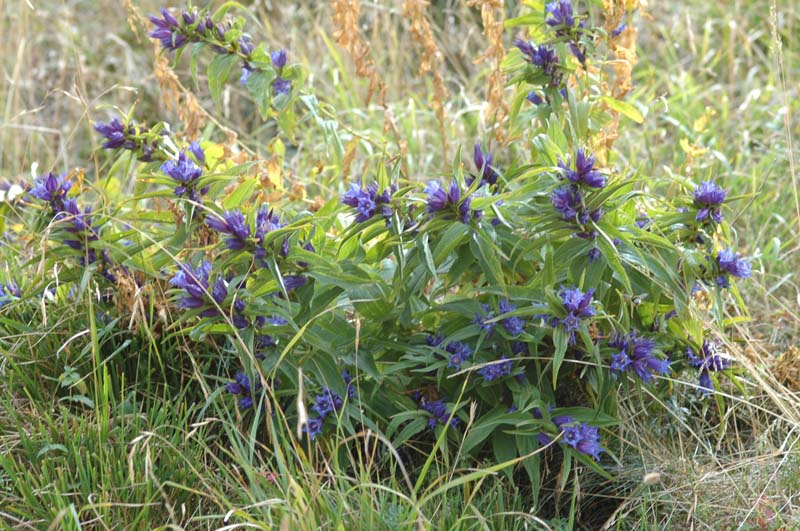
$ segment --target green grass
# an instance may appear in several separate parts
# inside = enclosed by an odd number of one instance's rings
[[[737,247],[755,258],[753,282],[742,286],[750,318],[731,324],[740,343],[748,397],[731,388],[730,406],[721,416],[713,401],[655,404],[655,397],[633,397],[622,405],[621,449],[613,483],[583,470],[568,486],[547,485],[544,506],[575,507],[577,523],[531,513],[532,499],[519,482],[486,464],[473,476],[434,453],[424,488],[413,488],[423,470],[403,470],[394,447],[371,436],[330,441],[338,449],[327,455],[284,438],[273,447],[262,447],[221,399],[219,369],[178,335],[162,350],[152,338],[166,333],[156,319],[138,335],[122,335],[89,308],[89,292],[62,306],[63,315],[16,315],[0,342],[0,525],[17,529],[216,529],[235,524],[244,528],[351,529],[539,529],[598,528],[607,521],[612,529],[791,529],[800,524],[799,390],[782,387],[770,372],[771,360],[798,341],[800,217],[795,195],[800,161],[800,47],[800,17],[789,0],[775,5],[774,29],[767,1],[689,2],[651,5],[652,19],[638,19],[640,38],[633,101],[647,111],[644,125],[627,124],[616,146],[624,163],[640,168],[642,175],[717,180],[733,191]],[[5,82],[0,84],[0,176],[16,181],[47,170],[66,171],[80,165],[92,173],[101,167],[90,122],[107,117],[103,106],[137,107],[137,114],[176,119],[175,109],[167,109],[152,71],[152,49],[132,33],[115,0],[40,2],[0,0],[0,64]],[[312,85],[332,103],[344,146],[352,141],[359,155],[350,175],[360,176],[381,153],[383,110],[363,105],[365,90],[345,52],[333,44],[329,10],[309,2],[265,8],[260,1],[252,12],[261,24],[257,37],[284,45],[312,70]],[[418,59],[398,2],[363,2],[364,21],[399,130],[408,141],[403,171],[421,179],[436,175],[451,163],[440,158],[436,119],[427,101],[429,82],[416,76]],[[478,14],[457,1],[439,1],[432,19],[445,60],[449,143],[468,145],[483,132],[480,116],[485,72],[471,61],[483,48]],[[288,153],[294,178],[314,176],[323,197],[339,186],[339,178],[324,139],[310,134]],[[239,140],[262,155],[268,150],[237,86],[231,86],[228,106],[216,110],[203,92],[201,101],[221,125],[252,132]],[[16,256],[3,246],[4,274],[19,261],[36,262],[38,255]],[[278,417],[253,423],[251,428],[294,432]],[[156,1],[134,1],[143,15],[158,9]],[[691,158],[679,144],[683,140],[699,152]],[[180,65],[179,76],[189,86],[188,65]],[[70,316],[85,312],[79,328]]]

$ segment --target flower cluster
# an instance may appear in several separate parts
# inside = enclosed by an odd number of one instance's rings
[[[114,117],[109,123],[97,122],[92,127],[105,138],[105,142],[101,146],[105,149],[121,149],[138,152],[138,159],[144,162],[148,162],[152,160],[155,153],[159,148],[159,143],[157,138],[152,138],[148,140],[149,129],[145,126],[138,125],[132,122],[127,123],[123,123],[118,117]]]
[[[66,175],[56,176],[52,173],[48,174],[37,179],[29,193],[35,197],[50,204],[52,214],[56,215],[64,210],[64,204],[67,194],[72,186],[72,182],[68,179]]]
[[[585,292],[581,292],[579,288],[562,288],[559,293],[559,297],[562,299],[563,307],[567,314],[564,318],[555,318],[550,322],[554,326],[563,326],[569,335],[569,344],[576,344],[575,333],[579,330],[581,319],[585,319],[595,315],[595,309],[591,306],[593,299],[594,289],[590,289]]]
[[[715,280],[718,286],[722,288],[727,288],[730,284],[730,277],[747,278],[751,277],[751,267],[749,263],[739,257],[739,253],[735,253],[729,248],[719,251],[715,260]]]
[[[578,43],[577,39],[583,31],[585,24],[581,19],[576,25],[576,19],[573,13],[573,8],[570,0],[556,0],[545,5],[546,16],[545,23],[549,26],[554,29],[557,37],[568,39],[569,46],[572,52],[581,64],[585,64],[586,60],[585,52]]]
[[[457,416],[453,415],[451,420],[451,413],[447,411],[447,407],[443,400],[430,400],[417,390],[411,394],[412,399],[416,401],[419,409],[423,410],[430,414],[428,421],[428,426],[433,429],[437,424],[448,425],[448,418],[450,427],[456,427],[460,424],[460,420]]]
[[[473,352],[471,347],[464,343],[457,341],[452,341],[442,348],[441,346],[444,340],[440,333],[435,336],[429,336],[425,339],[428,345],[435,348],[441,348],[449,354],[448,363],[448,368],[460,369],[463,364],[472,356]]]
[[[198,190],[197,187],[198,180],[202,174],[202,167],[197,164],[204,165],[205,161],[205,155],[198,143],[193,142],[187,150],[181,150],[177,159],[165,161],[160,167],[161,171],[177,182],[178,184],[174,190],[174,194],[179,197],[185,196],[194,201],[199,201],[202,195],[206,194],[209,188],[207,186]],[[194,156],[194,160],[187,154],[188,150]]]
[[[513,337],[518,336],[524,332],[525,322],[522,318],[515,316],[511,316],[500,320],[505,330]],[[517,306],[511,303],[507,300],[502,300],[499,305],[500,315],[510,313],[516,310]]]
[[[229,286],[224,278],[219,277],[210,285],[210,275],[212,268],[211,264],[203,260],[198,267],[194,268],[188,264],[180,264],[179,270],[170,281],[170,285],[185,291],[178,303],[181,308],[194,309],[211,306],[199,313],[200,317],[213,317],[221,315],[219,309],[228,296]],[[245,301],[237,297],[233,303],[232,323],[236,328],[241,329],[248,327],[250,323],[243,313],[246,307]]]
[[[560,70],[560,60],[557,53],[552,46],[544,44],[538,45],[530,41],[525,41],[517,38],[513,43],[523,54],[527,62],[534,66],[547,78],[549,86],[553,87],[557,87],[561,85],[563,79],[563,75]]]
[[[590,209],[586,206],[584,198],[582,193],[578,186],[573,184],[559,187],[552,192],[550,199],[553,206],[557,212],[561,215],[561,219],[565,221],[575,222],[584,225],[591,221],[597,222],[601,219],[603,214],[602,209]]]
[[[351,183],[349,190],[343,195],[342,202],[356,210],[356,215],[355,222],[360,223],[366,221],[372,218],[376,213],[385,219],[387,223],[390,221],[393,211],[390,205],[391,195],[396,189],[396,185],[379,192],[378,185],[375,181],[364,186],[356,183]]]
[[[720,349],[718,344],[713,341],[706,340],[703,344],[699,356],[691,346],[687,346],[686,353],[689,365],[694,368],[700,371],[699,383],[701,392],[706,393],[713,391],[713,384],[710,376],[710,372],[716,372],[728,369],[731,365],[731,361]]]
[[[480,182],[480,186],[486,185],[489,187],[496,186],[499,176],[493,165],[493,158],[490,152],[484,152],[479,142],[474,145],[473,158],[474,164],[479,172]],[[476,176],[469,176],[466,181],[468,186],[471,186]]]
[[[159,40],[163,49],[170,51],[177,51],[190,42],[210,42],[218,53],[239,53],[246,56],[252,51],[252,45],[248,48],[248,41],[246,37],[240,38],[236,44],[229,46],[225,46],[225,36],[229,28],[223,23],[215,24],[208,13],[202,18],[196,11],[190,12],[186,10],[182,11],[179,19],[174,16],[165,8],[160,9],[161,17],[150,14],[149,19],[155,28],[147,34],[152,38]]]
[[[554,416],[551,420],[556,429],[563,432],[561,442],[566,444],[582,453],[590,456],[597,461],[599,461],[600,453],[604,451],[600,444],[599,428],[585,423],[578,423],[570,416],[562,415],[560,416]],[[537,435],[538,442],[542,445],[550,444],[554,439],[546,433],[542,432]],[[538,408],[533,411],[536,418],[542,418],[542,415]]]
[[[276,69],[278,74],[271,84],[275,95],[283,94],[288,95],[291,89],[291,82],[288,80],[282,77],[283,71],[287,61],[287,54],[285,48],[271,53],[270,57],[272,64]]]
[[[478,372],[483,377],[485,382],[490,382],[494,380],[511,374],[513,370],[513,361],[508,359],[504,356],[500,356],[499,360],[491,362],[480,369]]]
[[[462,223],[469,223],[471,218],[478,219],[482,216],[482,211],[478,210],[471,210],[471,206],[472,196],[463,194],[461,187],[457,181],[454,179],[446,190],[439,181],[430,181],[424,191],[428,195],[427,206],[427,212],[431,214],[442,212],[448,214],[447,218],[454,214]]]
[[[256,382],[256,384],[252,385],[247,375],[241,372],[235,375],[234,381],[227,384],[225,389],[229,393],[240,396],[239,401],[239,405],[241,409],[250,409],[254,404],[254,397],[261,391],[262,387],[260,383]]]
[[[0,308],[12,302],[21,298],[22,294],[20,289],[17,284],[12,281],[5,283],[0,283]]]
[[[485,304],[481,304],[482,312],[476,312],[474,320],[472,322],[480,327],[479,328],[486,332],[487,336],[491,336],[496,323],[492,322],[495,317],[494,313],[489,305]]]
[[[323,387],[320,394],[315,397],[314,402],[311,408],[318,416],[309,419],[303,429],[312,441],[322,433],[324,420],[330,414],[335,414],[340,411],[344,405],[344,401],[342,397],[333,390],[327,387]],[[353,398],[355,393],[355,389],[352,384],[352,378],[346,370],[342,370],[342,376],[347,386],[347,398]]]
[[[694,190],[693,196],[694,200],[694,204],[698,211],[695,219],[700,222],[713,221],[717,223],[722,223],[723,217],[721,207],[724,202],[728,192],[715,184],[713,180],[704,182]]]
[[[603,188],[606,183],[606,176],[594,168],[595,158],[593,155],[587,155],[583,148],[578,148],[574,160],[574,169],[570,157],[565,161],[558,157],[558,165],[562,175],[566,177],[572,184],[580,185],[584,185],[591,188]]]
[[[635,329],[630,334],[615,334],[609,342],[609,346],[620,350],[612,355],[610,367],[613,372],[622,373],[631,370],[645,383],[651,383],[654,374],[668,374],[670,370],[670,361],[666,359],[661,359],[654,355],[655,342],[651,339],[639,336]]]

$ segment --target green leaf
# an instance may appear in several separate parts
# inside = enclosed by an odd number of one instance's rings
[[[619,112],[637,123],[643,124],[644,118],[640,111],[630,103],[618,100],[609,96],[602,96],[600,99],[615,111]]]
[[[239,60],[238,56],[231,54],[222,54],[215,57],[208,66],[207,73],[209,87],[212,97],[216,104],[220,103],[221,92],[224,85],[230,76],[234,64]]]

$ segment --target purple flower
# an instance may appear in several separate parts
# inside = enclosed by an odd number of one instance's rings
[[[430,347],[440,348],[449,354],[448,368],[460,369],[464,362],[471,357],[473,352],[470,346],[464,343],[456,341],[449,342],[445,347],[441,347],[444,339],[440,333],[435,336],[430,336],[425,340]]]
[[[136,150],[139,146],[138,142],[127,137],[135,134],[135,129],[132,125],[128,126],[123,123],[115,116],[110,123],[96,122],[93,127],[96,131],[106,138],[106,142],[101,146],[105,149],[113,149],[122,148],[130,150]]]
[[[254,46],[249,35],[244,35],[238,39],[238,43],[239,51],[246,56],[250,56],[254,49]]]
[[[446,212],[457,215],[458,219],[463,223],[468,223],[471,217],[478,218],[482,215],[482,211],[470,211],[471,199],[468,195],[462,198],[462,191],[457,181],[453,180],[450,184],[449,189],[445,190],[439,181],[430,181],[423,192],[428,193],[427,210],[430,214],[434,214],[438,212]]]
[[[599,462],[600,454],[604,450],[600,445],[600,436],[598,427],[583,423],[576,424],[574,417],[563,415],[561,416],[555,416],[551,419],[556,429],[563,432],[561,442],[568,445],[582,453],[590,456]],[[538,433],[537,438],[538,442],[543,446],[552,442],[552,437],[545,433]],[[537,407],[534,411],[534,417],[538,418],[542,418],[541,412]],[[548,410],[553,409],[548,406]]]
[[[525,321],[519,317],[513,316],[501,320],[504,328],[512,337],[516,337],[524,332]],[[500,302],[499,307],[500,313],[504,314],[512,312],[518,308],[513,304],[506,300]]]
[[[491,335],[494,329],[495,323],[486,321],[493,320],[495,316],[490,306],[485,304],[481,304],[482,312],[476,312],[475,318],[472,322],[477,325],[486,332],[487,336]]]
[[[43,201],[49,202],[54,213],[60,212],[63,208],[63,202],[66,198],[66,195],[72,186],[72,182],[64,175],[57,177],[52,173],[48,174],[37,179],[29,193],[33,196]]]
[[[303,431],[308,435],[310,440],[314,440],[322,433],[323,425],[323,419],[319,418],[309,418],[306,425],[303,427]]]
[[[621,373],[632,369],[643,382],[650,383],[653,379],[653,374],[668,374],[670,370],[670,360],[657,358],[653,352],[656,343],[651,339],[639,336],[638,331],[634,330],[626,335],[616,334],[609,340],[609,346],[620,350],[611,357],[611,370],[616,373]]]
[[[712,220],[718,223],[722,223],[723,215],[721,211],[721,207],[725,200],[727,191],[718,186],[712,180],[704,182],[694,190],[694,204],[698,209],[696,217],[696,221],[701,221]]]
[[[247,245],[247,240],[250,236],[250,228],[246,223],[245,215],[239,210],[225,212],[221,218],[214,216],[210,216],[206,218],[206,224],[215,231],[230,235],[230,237],[225,240],[227,248],[231,250],[239,250],[244,249]]]
[[[528,101],[537,106],[542,104],[544,101],[542,97],[538,95],[535,91],[530,91],[526,98]]]
[[[192,141],[189,146],[189,150],[192,154],[197,162],[201,167],[205,166],[206,160],[204,152],[200,145],[197,141]]]
[[[546,4],[545,8],[547,15],[545,20],[546,24],[554,28],[564,27],[569,28],[573,28],[575,25],[575,20],[573,14],[573,8],[570,0],[557,0],[550,3]]]
[[[508,360],[505,356],[501,356],[498,361],[493,362],[481,368],[478,372],[484,379],[487,382],[510,375],[513,369],[513,360]]]
[[[187,154],[186,150],[182,150],[179,155],[177,160],[168,160],[163,163],[160,168],[162,172],[166,174],[179,183],[173,192],[177,196],[188,195],[190,199],[197,201],[198,197],[194,187],[196,180],[202,175],[202,170]],[[205,188],[200,192],[205,194]]]
[[[438,423],[446,426],[450,415],[444,402],[440,400],[431,401],[423,396],[418,396],[418,407],[431,415],[428,421],[429,428],[434,428]],[[454,415],[450,422],[450,427],[456,427],[460,424],[460,419]]]
[[[311,409],[317,413],[322,420],[329,413],[334,413],[340,410],[343,405],[343,400],[338,394],[329,388],[323,387],[321,394],[316,396],[314,404]]]
[[[308,282],[308,278],[304,276],[300,275],[286,275],[282,277],[284,286],[287,292],[290,292],[303,286]]]
[[[13,301],[21,298],[22,294],[20,289],[16,283],[12,282],[6,283],[0,283],[0,308],[8,304]]]
[[[728,276],[732,276],[740,278],[747,278],[751,276],[751,267],[749,263],[740,258],[738,253],[734,253],[731,248],[719,251],[716,260],[717,268],[720,274],[717,276],[716,281],[719,286],[723,288],[728,287],[729,283]]]
[[[279,75],[273,80],[272,85],[273,90],[275,95],[283,94],[288,95],[291,89],[291,81],[288,80]]]
[[[353,379],[348,370],[347,369],[343,369],[341,374],[344,381],[346,385],[346,392],[348,399],[353,399],[355,395],[356,389],[354,384],[353,386]]]
[[[622,34],[622,32],[626,30],[627,28],[627,23],[622,22],[617,28],[615,28],[611,33],[611,38],[615,38]]]
[[[185,308],[198,308],[206,305],[206,296],[209,286],[209,277],[211,270],[211,263],[203,261],[198,268],[194,269],[188,264],[181,264],[179,270],[170,281],[170,285],[182,289],[186,292],[183,297],[179,302],[179,306]]]
[[[242,68],[242,72],[239,81],[240,81],[240,85],[245,86],[249,78],[253,71],[253,69],[247,64],[243,62]]]
[[[274,67],[279,70],[279,71],[285,67],[287,60],[287,54],[285,49],[281,49],[271,53],[270,56],[271,61]]]
[[[593,248],[588,251],[587,255],[589,259],[590,263],[592,263],[599,259],[601,255],[601,251],[597,248]]]
[[[559,294],[567,314],[565,318],[555,319],[553,326],[563,326],[569,335],[569,344],[575,344],[576,341],[575,334],[579,329],[581,319],[588,318],[594,316],[595,312],[591,305],[593,299],[594,289],[590,289],[583,293],[577,288],[562,288]]]
[[[250,381],[246,374],[240,372],[235,376],[234,381],[227,384],[225,388],[228,393],[240,396],[239,403],[241,409],[248,409],[254,405],[254,395],[260,392],[262,388],[261,384],[257,383],[252,387]]]
[[[377,213],[380,215],[388,222],[392,215],[393,211],[389,205],[391,200],[391,194],[394,190],[394,187],[384,189],[380,194],[378,191],[378,183],[372,182],[365,186],[354,183],[351,183],[349,190],[345,193],[342,199],[343,203],[355,209],[357,213],[355,221],[359,223],[369,220]]]
[[[175,17],[168,12],[165,7],[160,10],[163,18],[159,18],[155,14],[148,17],[155,27],[148,35],[151,37],[159,40],[163,48],[172,51],[178,50],[185,45],[188,41],[187,37],[181,33],[179,22]]]
[[[550,78],[550,85],[555,86],[560,85],[562,77],[558,70],[560,63],[559,57],[553,48],[548,45],[537,45],[533,42],[516,39],[513,44],[523,53],[527,62],[539,68],[546,77]]]
[[[686,350],[689,365],[694,368],[700,370],[700,391],[705,394],[713,390],[713,384],[709,373],[728,369],[731,365],[731,361],[721,350],[719,344],[713,341],[705,340],[702,346],[699,357],[692,347],[688,346]]]
[[[595,159],[593,155],[587,156],[585,152],[582,148],[578,148],[575,158],[574,169],[572,169],[570,159],[563,161],[559,156],[558,165],[563,175],[573,184],[583,184],[592,188],[601,188],[605,186],[606,182],[606,177],[601,173],[594,169]]]
[[[492,166],[493,160],[491,153],[482,151],[480,143],[476,143],[474,146],[473,160],[476,167],[480,173],[481,181],[481,186],[485,184],[491,186],[496,184],[499,176]],[[472,179],[468,179],[468,185],[472,185]]]

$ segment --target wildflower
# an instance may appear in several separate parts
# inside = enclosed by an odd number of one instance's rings
[[[199,308],[206,304],[206,296],[209,286],[209,277],[211,270],[211,263],[203,261],[198,268],[194,269],[189,264],[181,264],[179,270],[170,281],[170,285],[182,289],[186,292],[183,297],[179,302],[179,306],[186,308]]]
[[[569,334],[569,344],[575,344],[575,333],[579,328],[581,319],[583,319],[594,316],[595,312],[591,305],[593,299],[594,289],[590,289],[585,292],[581,292],[578,288],[562,288],[558,295],[562,300],[564,308],[567,312],[567,316],[563,318],[555,320],[554,326],[562,325]]]
[[[311,409],[317,413],[322,420],[329,413],[339,411],[343,405],[343,400],[338,394],[329,388],[323,386],[321,394],[316,396],[314,404]]]
[[[423,410],[429,413],[431,416],[428,420],[428,424],[430,428],[434,428],[438,424],[447,425],[450,415],[444,402],[440,400],[431,401],[423,396],[418,396],[418,407]],[[452,427],[456,427],[460,424],[460,419],[454,415],[448,424]]]
[[[593,248],[588,251],[587,255],[589,259],[590,263],[592,263],[599,259],[601,255],[601,251],[597,248]]]
[[[735,253],[729,248],[719,251],[716,259],[716,263],[719,274],[716,278],[716,283],[722,288],[727,288],[729,285],[729,276],[741,278],[747,278],[751,276],[751,267],[749,263],[740,258],[738,253]]]
[[[722,223],[723,215],[721,211],[721,206],[726,199],[727,191],[716,185],[713,180],[701,183],[694,191],[694,205],[699,209],[696,216],[696,221],[701,221],[712,220],[718,223]]]
[[[213,216],[206,217],[206,224],[211,228],[218,232],[231,236],[225,240],[227,248],[231,250],[239,250],[244,249],[247,245],[247,240],[250,235],[250,229],[246,222],[244,214],[238,210],[225,212],[221,218]]]
[[[322,433],[323,425],[323,419],[315,417],[316,418],[309,418],[306,424],[303,428],[303,431],[308,435],[310,440],[314,440]]]
[[[377,213],[383,217],[388,222],[391,217],[393,212],[389,204],[391,200],[391,193],[395,187],[384,189],[382,193],[378,193],[378,185],[375,181],[365,186],[351,183],[350,188],[344,195],[342,199],[343,203],[355,209],[357,213],[355,221],[359,223],[369,220]]]
[[[290,292],[303,286],[308,282],[308,278],[304,276],[300,275],[286,275],[282,277],[284,286],[287,292]]]
[[[606,182],[606,177],[601,173],[594,169],[595,158],[592,154],[587,156],[583,148],[578,148],[575,157],[575,169],[571,169],[570,158],[564,161],[559,157],[558,162],[558,166],[570,182],[574,184],[584,184],[592,188],[601,188],[605,186]]]
[[[272,87],[275,95],[283,94],[288,95],[291,89],[291,81],[288,80],[279,75],[272,81]]]
[[[612,356],[611,365],[612,372],[621,373],[632,369],[643,382],[650,383],[654,374],[668,374],[670,370],[670,361],[666,359],[662,360],[654,355],[655,342],[651,339],[639,336],[635,329],[628,335],[615,334],[609,342],[609,346],[620,349]]]
[[[287,53],[285,49],[281,49],[271,53],[270,56],[271,61],[274,67],[280,71],[285,67],[287,60]]]
[[[491,153],[482,151],[480,143],[476,143],[474,147],[473,160],[475,165],[481,176],[481,187],[485,184],[489,186],[494,186],[497,182],[499,176],[492,166],[493,159]],[[472,184],[473,179],[471,177],[467,182],[468,186]]]
[[[347,369],[343,369],[341,374],[344,381],[346,385],[346,393],[348,399],[353,399],[355,395],[356,389],[353,383],[353,379],[348,370]]]
[[[29,193],[35,197],[50,204],[54,214],[60,212],[63,208],[63,201],[66,199],[66,195],[72,187],[72,182],[64,175],[57,177],[52,173],[48,173],[46,176],[42,176],[35,182],[33,187]]]
[[[242,54],[246,56],[250,56],[255,48],[253,44],[249,35],[244,35],[239,38],[237,42],[239,50]]]
[[[539,68],[546,77],[550,78],[550,82],[551,86],[556,86],[560,84],[561,80],[561,76],[558,70],[560,63],[559,57],[553,47],[548,45],[543,44],[538,46],[533,42],[516,39],[513,44],[523,53],[527,62]]]
[[[198,142],[192,141],[190,144],[189,149],[196,161],[201,167],[205,166],[206,161],[205,154],[202,148]]]
[[[562,441],[580,452],[590,456],[598,462],[603,449],[600,444],[599,428],[589,425],[585,423],[581,423],[578,425],[568,425],[562,427],[564,432]]]
[[[622,32],[626,30],[627,28],[627,23],[622,22],[624,23],[619,24],[611,33],[611,38],[615,38],[622,34]]]
[[[192,159],[187,156],[186,150],[182,150],[179,155],[177,160],[168,160],[163,163],[159,169],[180,184],[173,190],[176,196],[188,195],[190,199],[197,200],[198,196],[194,188],[196,182],[202,174],[202,170]],[[203,194],[207,191],[205,187],[200,193]]]
[[[234,381],[227,384],[225,388],[228,393],[240,396],[239,400],[239,404],[242,409],[248,409],[254,405],[254,394],[259,393],[262,387],[260,383],[257,383],[253,386],[251,386],[251,382],[246,374],[240,372],[235,375]]]
[[[482,312],[475,312],[475,318],[472,322],[477,325],[486,332],[487,336],[492,334],[495,324],[494,322],[487,322],[495,318],[494,313],[489,305],[481,304]]]
[[[105,149],[114,149],[121,148],[131,150],[137,149],[140,145],[133,139],[129,138],[130,135],[134,135],[136,132],[133,125],[126,125],[120,121],[116,116],[110,123],[96,122],[93,127],[96,131],[106,138],[106,142],[101,146]]]
[[[457,181],[453,180],[450,184],[449,189],[446,191],[438,181],[430,181],[424,191],[428,194],[427,211],[432,214],[439,212],[449,212],[457,214],[458,218],[463,223],[469,223],[470,217],[477,218],[481,218],[482,212],[477,210],[471,212],[470,207],[472,198],[468,195],[462,198],[462,191]]]
[[[519,317],[513,316],[504,319],[501,321],[505,329],[512,337],[516,337],[524,332],[525,321]],[[506,300],[500,302],[499,309],[501,314],[509,313],[514,311],[518,308],[513,304]]]
[[[546,14],[546,24],[554,28],[573,28],[575,25],[575,20],[573,14],[573,8],[570,0],[557,0],[550,3],[546,4],[545,8]]]
[[[240,78],[240,85],[245,86],[249,78],[253,71],[253,69],[246,63],[242,65],[242,72]]]
[[[495,379],[510,375],[513,369],[513,360],[508,360],[505,356],[501,356],[499,360],[491,363],[481,368],[478,372],[483,377],[486,382],[489,382]]]
[[[452,341],[442,348],[443,338],[441,334],[437,334],[436,336],[428,336],[426,341],[429,346],[440,348],[449,354],[448,368],[460,369],[464,362],[466,362],[471,356],[473,352],[469,345],[456,341]]]
[[[21,298],[22,294],[20,289],[16,283],[12,282],[6,283],[0,283],[0,308],[8,304],[13,301]]]
[[[700,391],[705,394],[713,390],[713,384],[709,373],[725,370],[731,367],[731,360],[721,351],[719,344],[713,341],[707,340],[703,343],[699,357],[691,346],[687,346],[686,353],[689,365],[694,368],[700,370],[700,376],[699,381],[700,387]]]
[[[175,51],[183,47],[188,41],[187,36],[182,33],[179,21],[164,8],[160,9],[163,18],[159,18],[155,15],[148,16],[155,28],[147,34],[151,37],[159,40],[163,48],[171,51]]]

